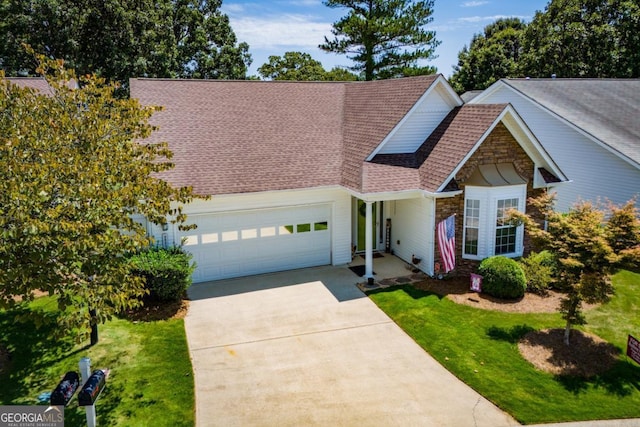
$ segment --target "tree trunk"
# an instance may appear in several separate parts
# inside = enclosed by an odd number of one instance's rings
[[[90,323],[91,325],[90,344],[92,346],[98,343],[98,329],[97,320],[95,319],[96,315],[96,309],[91,308],[93,309],[89,309],[89,313],[91,318]]]
[[[569,340],[570,338],[571,326],[571,322],[569,321],[567,321],[564,333],[564,344],[567,346],[571,345],[570,344]]]

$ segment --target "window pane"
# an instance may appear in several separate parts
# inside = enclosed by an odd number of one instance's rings
[[[496,219],[496,229],[495,254],[503,254],[514,253],[516,250],[516,238],[517,228],[512,226],[505,221],[509,210],[518,208],[519,199],[517,198],[498,200],[497,204]]]
[[[309,223],[305,223],[307,224],[298,224],[297,227],[297,231],[298,233],[307,232],[311,231],[311,224]]]
[[[476,255],[478,254],[478,230],[471,228],[467,228],[465,235],[465,254]]]
[[[465,232],[464,253],[470,255],[478,255],[478,242],[480,207],[480,200],[468,199],[465,202]]]
[[[263,237],[268,237],[275,236],[276,234],[276,228],[272,226],[270,227],[264,227],[260,229],[260,236]]]
[[[320,222],[314,223],[314,231],[323,231],[328,229],[328,222],[326,221],[322,222]]]
[[[293,234],[293,229],[294,231],[293,225],[287,225],[283,226],[280,226],[278,230],[279,230],[279,235],[284,235]]]

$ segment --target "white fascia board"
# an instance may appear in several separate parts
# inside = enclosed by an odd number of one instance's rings
[[[407,113],[389,133],[377,147],[372,152],[366,159],[366,161],[371,161],[378,153],[398,131],[404,124],[430,95],[433,92],[439,87],[442,87],[450,99],[446,100],[449,105],[452,105],[451,109],[463,105],[464,103],[451,87],[445,78],[440,74],[432,84],[427,89],[423,94]]]
[[[504,79],[500,79],[486,89],[467,103],[468,104],[485,104],[484,100],[495,92],[499,89],[504,86],[511,87],[505,84]]]

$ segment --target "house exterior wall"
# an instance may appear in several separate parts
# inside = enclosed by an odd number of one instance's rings
[[[572,182],[555,188],[557,195],[556,210],[567,211],[577,200],[589,200],[594,201],[608,199],[617,204],[623,204],[634,196],[640,194],[640,171],[627,162],[568,125],[530,100],[506,87],[501,87],[482,100],[481,103],[511,103],[553,159]]]
[[[433,215],[433,200],[429,198],[416,198],[392,201],[387,203],[388,207],[387,218],[391,218],[391,249],[396,256],[411,264],[413,254],[422,261],[416,266],[425,273],[433,275],[432,266],[434,244]]]
[[[230,213],[242,211],[289,207],[322,204],[327,204],[331,206],[331,262],[334,266],[351,262],[351,197],[345,190],[337,189],[318,189],[294,191],[256,193],[227,196],[215,196],[208,200],[197,199],[182,208],[187,215],[187,224],[197,223],[197,215],[215,213]],[[149,223],[149,232],[155,239],[157,243],[167,245],[178,245],[178,227],[172,224],[165,232],[158,226]],[[193,215],[190,219],[189,215]]]
[[[454,107],[446,100],[446,96],[439,91],[439,87],[434,89],[418,104],[412,113],[408,115],[406,119],[380,150],[378,154],[410,153],[415,152],[424,142],[426,136],[430,135]]]
[[[463,259],[462,255],[463,249],[463,242],[465,183],[477,166],[487,164],[512,162],[518,172],[527,182],[527,197],[534,197],[545,190],[537,190],[533,188],[534,164],[504,125],[499,123],[476,151],[459,171],[455,178],[463,192],[455,197],[437,199],[436,210],[436,224],[453,214],[456,214],[456,231],[455,235],[456,243],[456,274],[465,275],[476,271],[480,261],[467,259]],[[525,232],[524,243],[525,256],[531,248],[531,242]],[[442,265],[438,250],[434,259]],[[530,214],[535,214],[527,203],[526,212]]]

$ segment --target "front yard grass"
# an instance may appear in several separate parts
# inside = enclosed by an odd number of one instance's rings
[[[564,323],[559,314],[517,314],[483,310],[455,303],[444,297],[407,286],[372,292],[369,297],[421,346],[456,376],[524,424],[623,418],[640,418],[640,367],[625,356],[627,334],[640,335],[640,274],[623,271],[613,277],[616,294],[609,303],[587,312],[588,323],[584,330],[597,335],[615,345],[620,351],[620,359],[609,372],[588,379],[575,377],[557,376],[537,370],[520,355],[517,345],[520,338],[529,331],[550,328],[562,328]]]
[[[98,344],[92,347],[86,347],[87,342],[80,345],[75,344],[72,333],[61,339],[54,339],[52,327],[48,326],[37,329],[32,321],[17,324],[13,320],[13,313],[0,311],[0,345],[11,350],[11,360],[0,377],[0,405],[29,405],[38,404],[38,396],[44,392],[51,392],[66,371],[77,371],[80,358],[87,356],[91,359],[92,369],[110,368],[111,372],[104,391],[96,404],[97,424],[112,426],[194,426],[194,388],[192,371],[182,319],[135,322],[123,319],[114,319],[99,327],[100,339]],[[65,411],[65,426],[86,426],[84,409],[77,406],[77,393]],[[42,311],[48,316],[55,316],[55,301],[47,296],[38,299],[28,307],[23,307],[19,310],[28,317],[34,311]]]

